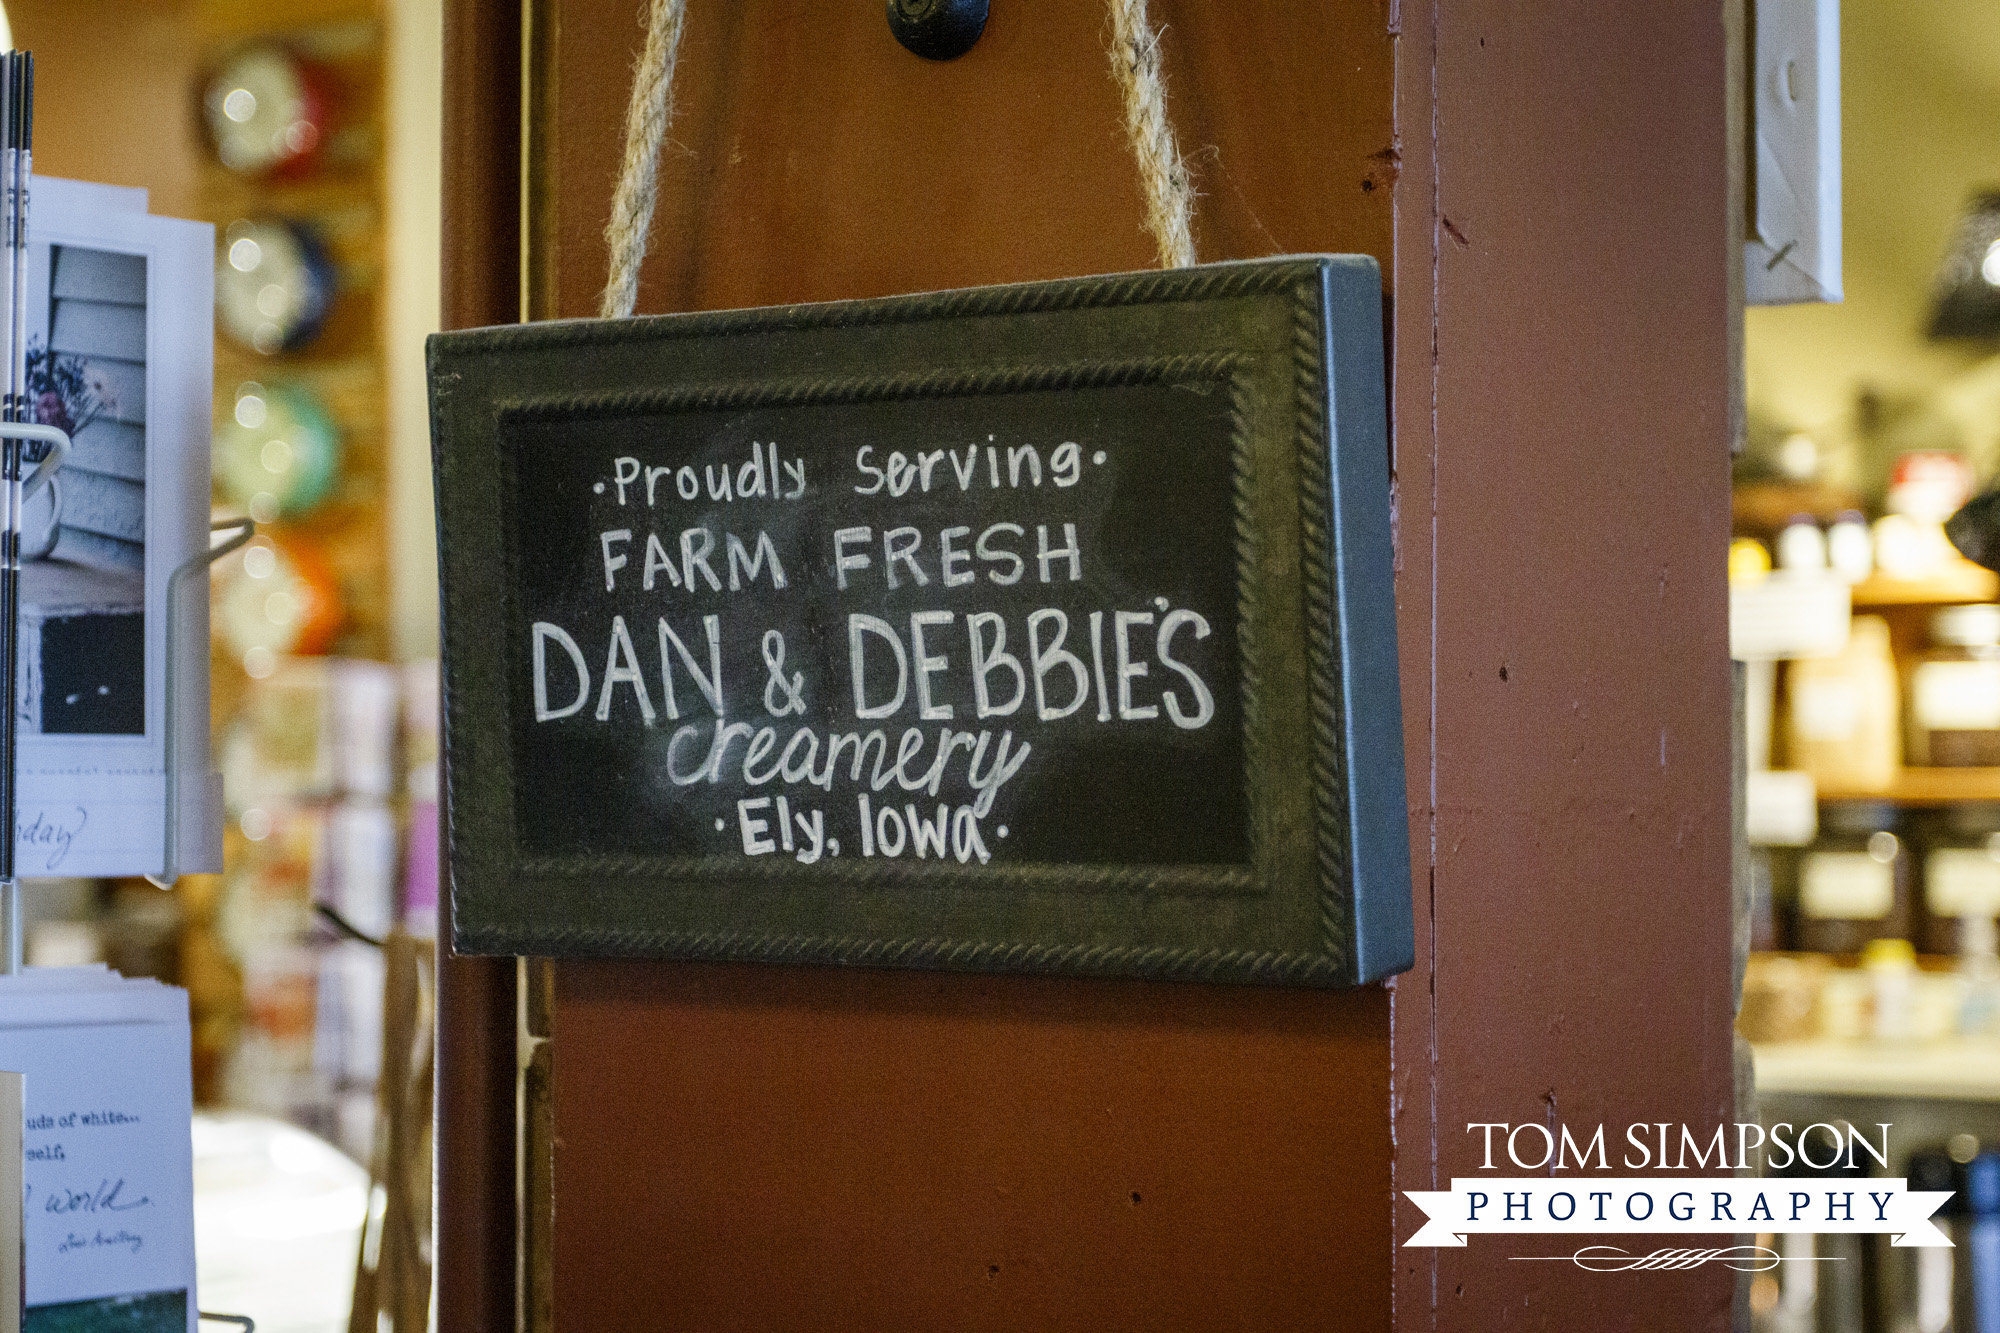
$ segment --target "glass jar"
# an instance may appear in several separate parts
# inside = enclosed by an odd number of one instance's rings
[[[2000,914],[2000,805],[1982,803],[1947,808],[1930,828],[1923,860],[1923,900],[1926,913],[1920,940],[1925,953],[1951,956],[1962,951],[1962,920],[1975,914],[1990,919]]]
[[[1922,655],[1910,674],[1909,750],[1911,763],[1945,767],[2000,766],[2000,605],[1980,604],[1945,608],[1933,615],[1930,626],[1931,648]]]
[[[1836,802],[1823,808],[1821,837],[1802,859],[1798,879],[1796,946],[1807,951],[1848,954],[1857,953],[1875,939],[1909,939],[1912,925],[1913,878],[1908,847],[1898,830],[1895,806],[1874,802]]]

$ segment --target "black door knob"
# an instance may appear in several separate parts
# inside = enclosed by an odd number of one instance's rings
[[[988,16],[988,0],[887,0],[887,18],[893,34],[905,48],[926,59],[940,61],[953,59],[965,53],[980,39]]]

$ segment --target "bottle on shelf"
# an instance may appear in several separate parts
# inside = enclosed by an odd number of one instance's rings
[[[1749,947],[1752,952],[1767,952],[1779,948],[1779,930],[1773,891],[1773,871],[1771,854],[1767,848],[1752,846],[1749,857],[1750,879],[1750,936]]]
[[[1845,649],[1832,657],[1803,659],[1790,663],[1787,723],[1791,767],[1808,772],[1823,790],[1881,790],[1893,783],[1901,764],[1900,697],[1887,622],[1879,616],[1857,616],[1853,620]]]
[[[1826,536],[1810,514],[1800,514],[1794,516],[1780,532],[1775,543],[1778,569],[1793,573],[1819,573],[1827,569],[1828,549]]]
[[[1777,1266],[1778,1290],[1769,1322],[1759,1321],[1757,1327],[1776,1333],[1806,1333],[1810,1330],[1858,1330],[1873,1327],[1868,1321],[1873,1294],[1880,1288],[1881,1265],[1871,1237],[1850,1233],[1780,1232],[1758,1242],[1776,1250],[1783,1256]],[[1811,1125],[1798,1136],[1799,1151],[1789,1166],[1771,1168],[1767,1174],[1782,1180],[1823,1180],[1862,1177],[1867,1173],[1858,1165],[1848,1166],[1839,1132],[1830,1124]]]
[[[1854,586],[1863,582],[1874,572],[1873,538],[1866,519],[1858,511],[1848,510],[1838,515],[1826,533],[1827,560],[1830,569],[1844,582]]]
[[[2000,935],[1994,916],[1982,914],[1964,917],[1961,936],[1962,944],[1959,959],[1959,970],[1965,986],[1957,1021],[1958,1033],[1967,1036],[1991,1036],[2000,1026],[2000,949],[1995,948]]]
[[[1947,1192],[1951,1195],[1933,1216],[1933,1220],[1953,1238],[1953,1247],[1891,1247],[1891,1257],[1900,1262],[1904,1299],[1893,1328],[1913,1328],[1918,1333],[1944,1333],[1951,1329],[1954,1298],[1956,1247],[1964,1243],[1962,1226],[1957,1222],[1963,1212],[1962,1184],[1958,1165],[1946,1149],[1934,1148],[1912,1152],[1905,1173],[1910,1191]]]
[[[1867,943],[1862,954],[1863,968],[1869,977],[1872,1006],[1870,1033],[1875,1041],[1885,1043],[1908,1042],[1916,1034],[1915,997],[1917,970],[1915,952],[1910,942],[1903,938],[1877,938]]]
[[[1967,1214],[1963,1261],[1955,1286],[1954,1327],[1973,1330],[2000,1329],[2000,1153],[1981,1152],[1966,1165],[1964,1195]]]
[[[1934,577],[1961,561],[1944,531],[1943,523],[1973,494],[1973,471],[1964,457],[1948,450],[1921,450],[1901,454],[1893,464],[1884,501],[1887,513],[1875,523],[1875,562],[1890,578],[1916,580]]]

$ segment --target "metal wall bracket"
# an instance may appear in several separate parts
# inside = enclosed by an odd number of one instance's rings
[[[179,877],[179,842],[181,811],[180,764],[177,752],[178,734],[176,698],[176,663],[184,646],[180,611],[184,585],[197,574],[204,574],[218,560],[248,543],[256,532],[255,522],[247,517],[212,521],[210,531],[230,533],[221,543],[184,561],[169,577],[167,597],[167,646],[164,682],[166,704],[164,738],[166,780],[163,861],[161,874],[144,877],[158,888],[171,889]]]

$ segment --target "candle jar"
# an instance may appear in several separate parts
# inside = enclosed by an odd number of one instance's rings
[[[1962,950],[1962,920],[1970,915],[2000,916],[2000,805],[1982,803],[1952,807],[1941,813],[1931,827],[1922,860],[1924,917],[1920,940],[1925,953],[1953,956]]]
[[[1912,870],[1908,846],[1900,834],[1895,806],[1876,802],[1835,802],[1823,809],[1821,837],[1801,860],[1797,906],[1797,945],[1808,951],[1845,954],[1858,953],[1873,939],[1909,938],[1912,923]]]
[[[1943,767],[2000,766],[2000,605],[1983,604],[1949,607],[1935,613],[1930,622],[1931,645],[1910,673],[1909,762]]]

